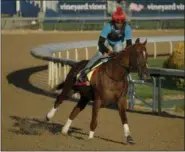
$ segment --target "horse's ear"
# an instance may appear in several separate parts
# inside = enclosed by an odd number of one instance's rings
[[[147,39],[146,39],[143,44],[144,45],[146,45],[147,41]]]
[[[135,44],[139,44],[140,42],[140,38],[137,38],[135,42]]]

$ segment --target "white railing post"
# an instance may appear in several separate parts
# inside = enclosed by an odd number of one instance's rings
[[[75,60],[78,61],[78,49],[76,47],[75,52]],[[78,98],[78,94],[76,92],[74,96],[76,98]]]
[[[54,63],[53,61],[53,68],[52,66],[53,70],[53,73],[52,71],[53,75],[53,79],[52,88],[54,88],[54,86],[58,84],[58,63]],[[56,53],[53,53],[53,57],[56,57]]]
[[[66,54],[67,52],[66,56],[68,60],[69,58],[69,51],[67,49]],[[71,68],[67,65],[66,64],[66,68],[67,74],[69,72],[69,68]]]
[[[48,66],[48,83],[49,87],[51,87],[52,81],[52,63],[53,62],[49,61]]]
[[[69,51],[67,49],[66,54],[67,59],[69,59]]]
[[[169,41],[170,47],[170,56],[172,54],[173,50],[173,45],[172,41]]]
[[[59,83],[59,79],[58,74],[59,76],[58,71],[58,63],[55,63],[55,86]]]
[[[155,41],[154,43],[154,59],[156,59],[157,53],[157,46]]]
[[[54,88],[54,77],[55,69],[54,62],[51,62],[51,88]],[[55,54],[53,52],[52,57],[55,57]]]
[[[85,49],[86,60],[90,59],[89,58],[89,54],[87,46]]]
[[[64,65],[64,77],[63,75],[64,81],[65,81],[67,74],[68,70],[68,66],[66,65]],[[66,54],[66,58],[69,59],[69,51],[67,49]]]
[[[76,47],[75,52],[75,60],[78,61],[78,49]]]
[[[60,62],[58,66],[58,72],[59,78],[61,81],[61,71],[62,67]],[[61,56],[61,52],[59,52],[59,58],[63,57]]]
[[[97,47],[97,50],[99,50],[99,46],[97,45],[96,49]]]

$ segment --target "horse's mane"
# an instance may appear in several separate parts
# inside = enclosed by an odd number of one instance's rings
[[[117,53],[116,57],[122,55],[124,53],[125,54],[126,53],[130,53],[128,52],[132,49],[129,49],[135,46],[135,44],[133,44],[128,46],[127,46],[122,50]]]
[[[119,52],[128,51],[129,51],[130,48],[135,46],[135,44],[131,44],[133,45],[126,46],[122,51]]]

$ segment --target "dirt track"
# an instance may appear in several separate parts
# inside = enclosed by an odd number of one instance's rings
[[[85,150],[184,150],[184,117],[178,117],[167,114],[160,116],[155,116],[145,112],[128,112],[128,118],[131,131],[137,145],[132,146],[123,144],[123,128],[117,111],[113,109],[101,109],[99,116],[99,121],[97,129],[95,133],[95,139],[91,141],[86,140],[88,136],[90,119],[91,119],[91,106],[89,105],[77,118],[73,123],[71,135],[67,137],[59,133],[75,103],[71,101],[66,101],[60,108],[51,122],[47,126],[44,133],[40,136],[36,134],[43,131],[45,126],[43,120],[46,114],[53,104],[54,98],[46,96],[43,92],[34,88],[30,83],[29,78],[34,71],[44,69],[40,66],[46,65],[47,62],[36,59],[30,55],[30,49],[38,45],[55,42],[60,42],[82,40],[93,40],[98,38],[98,32],[90,33],[91,34],[80,32],[75,34],[71,32],[65,32],[54,34],[50,33],[46,34],[10,34],[4,33],[2,36],[2,122],[2,150],[12,150],[16,151],[23,150]],[[134,36],[171,35],[183,35],[184,31],[160,31],[140,32],[134,32]]]

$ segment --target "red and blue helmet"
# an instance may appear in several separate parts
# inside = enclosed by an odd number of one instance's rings
[[[126,15],[124,11],[123,11],[121,7],[117,7],[116,11],[112,14],[112,21],[115,22],[125,22],[126,20]]]

